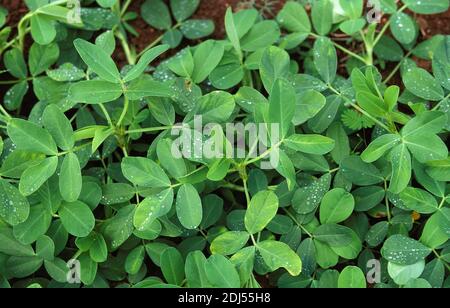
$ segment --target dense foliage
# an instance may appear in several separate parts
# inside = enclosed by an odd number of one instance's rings
[[[0,110],[0,287],[40,287],[83,286],[94,287],[268,287],[448,287],[450,214],[450,160],[446,143],[450,126],[450,36],[438,35],[423,41],[414,14],[435,14],[449,10],[449,0],[380,0],[381,7],[388,21],[367,21],[363,0],[288,1],[275,19],[267,19],[254,7],[225,14],[225,40],[202,39],[214,32],[214,22],[192,18],[201,0],[144,0],[140,14],[149,25],[163,32],[162,36],[139,54],[130,43],[129,37],[137,34],[130,23],[138,14],[128,11],[131,1],[107,0],[72,1],[26,0],[29,11],[15,28],[5,24],[9,12],[0,7],[0,51],[4,65],[0,86],[7,87]],[[196,115],[202,115],[203,125],[234,123],[279,124],[279,142],[266,141],[267,150],[254,157],[174,157],[172,128],[192,123]],[[68,283],[68,261],[79,261],[80,283]],[[218,128],[214,133],[192,132],[204,146],[225,132]],[[279,162],[272,171],[261,164],[276,151]],[[128,63],[121,67],[114,59],[116,50],[123,49]],[[160,56],[178,48],[176,55],[163,61]],[[431,63],[430,70],[419,67],[416,59]],[[238,147],[225,140],[221,150]],[[257,144],[246,144],[248,150]]]

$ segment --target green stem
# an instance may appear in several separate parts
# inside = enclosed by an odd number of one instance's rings
[[[86,147],[91,145],[91,143],[85,143],[85,144],[75,147],[72,149],[68,151],[61,152],[56,155],[58,157],[63,156],[70,153],[74,153]]]
[[[138,54],[137,58],[141,57],[142,55],[150,49],[154,47],[159,44],[162,40],[164,36],[165,35],[162,35],[160,36],[145,48]],[[183,24],[179,23],[170,29],[173,30],[178,28]]]
[[[129,101],[127,97],[125,95],[124,100],[124,107],[119,119],[117,123],[117,127],[120,127],[128,111],[129,105]]]
[[[444,206],[446,199],[447,198],[443,197],[440,203],[438,208],[440,209]]]
[[[3,114],[7,119],[8,120],[12,119],[11,115],[7,112],[1,104],[0,105],[0,112],[3,113]]]
[[[237,191],[241,192],[245,192],[245,187],[230,183],[227,182],[220,186],[223,188],[226,188]]]
[[[332,40],[333,45],[337,48],[349,55],[357,59],[366,64],[368,64],[366,59],[359,55],[353,52],[339,44],[333,41]],[[320,36],[316,34],[312,33],[309,34],[315,38],[319,38]]]
[[[311,238],[313,238],[313,236],[303,225],[299,223],[295,216],[286,209],[284,207],[283,209],[286,213],[294,222],[300,228]]]
[[[120,11],[120,16],[123,17],[127,11],[132,1],[133,0],[127,0],[123,6],[121,12]]]
[[[389,202],[387,191],[388,191],[387,181],[385,179],[384,183],[385,193],[385,203],[387,216],[389,224],[391,223],[391,214]]]
[[[123,50],[126,56],[127,60],[127,61],[130,65],[134,65],[136,62],[136,58],[131,51],[131,49],[128,43],[128,42],[123,34],[120,30],[121,29],[117,29],[115,33],[115,35],[119,40],[121,44]]]
[[[448,99],[450,99],[450,92],[448,95],[435,106],[434,107],[432,110],[433,111],[437,110],[439,108],[442,103]]]
[[[171,129],[174,128],[178,128],[178,126],[163,126],[161,127],[155,127],[138,129],[130,130],[125,131],[125,134],[144,133],[149,132],[154,132]]]
[[[387,84],[395,75],[401,67],[403,63],[413,52],[412,50],[410,51],[409,51],[397,65],[392,71],[389,75],[383,82],[383,84]]]
[[[245,166],[247,166],[254,163],[259,161],[259,160],[263,159],[267,156],[275,149],[279,147],[283,142],[283,140],[276,144],[259,156],[253,159],[249,160],[245,162],[244,163]]]
[[[107,110],[103,104],[99,104],[99,107],[102,111],[107,121],[109,126],[112,128],[114,128],[114,125],[109,114]]]
[[[374,48],[377,45],[385,33],[389,28],[391,24],[391,19],[389,19],[387,23],[384,26],[374,41],[373,46]],[[407,7],[407,5],[403,5],[398,12],[399,13],[403,12]]]

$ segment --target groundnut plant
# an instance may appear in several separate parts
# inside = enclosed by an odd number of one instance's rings
[[[207,39],[214,30],[214,22],[192,18],[201,0],[144,0],[140,12],[129,11],[131,1],[109,0],[65,1],[25,0],[29,10],[16,25],[7,24],[8,11],[0,7],[0,53],[3,63],[0,82],[3,98],[0,109],[0,287],[6,287],[245,288],[271,287],[290,288],[432,288],[449,287],[450,160],[446,143],[450,126],[450,36],[439,35],[424,40],[415,17],[419,14],[437,14],[449,10],[449,0],[382,0],[378,1],[346,0],[288,1],[273,19],[254,8],[227,11],[224,23],[226,36],[219,40]],[[136,50],[129,38],[137,33],[130,23],[139,15],[152,27],[162,31],[162,36],[143,50]],[[116,57],[120,50],[126,60]]]

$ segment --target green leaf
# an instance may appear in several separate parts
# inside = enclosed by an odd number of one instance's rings
[[[338,123],[334,123],[327,129],[327,136],[333,140],[335,145],[334,149],[332,149],[331,154],[332,158],[339,164],[343,161],[343,159],[349,156],[351,151],[350,148],[350,142],[346,132],[342,124]]]
[[[410,44],[416,39],[417,35],[417,26],[413,19],[407,14],[401,12],[397,12],[396,14],[391,17],[391,24],[390,28],[393,35],[400,43],[405,44]]]
[[[234,48],[238,55],[241,60],[242,58],[242,52],[240,43],[240,39],[235,23],[233,13],[231,8],[228,8],[225,15],[225,28],[227,35],[227,36]]]
[[[235,253],[245,246],[249,239],[249,235],[247,232],[237,231],[229,231],[222,234],[215,238],[211,244],[210,250],[213,254],[230,255]]]
[[[192,73],[192,79],[194,83],[198,84],[204,81],[218,65],[223,57],[224,51],[224,47],[222,43],[212,40],[207,40],[196,47],[193,55],[194,63],[194,69]]]
[[[401,285],[405,285],[411,281],[420,277],[424,270],[425,266],[425,260],[421,260],[416,263],[409,265],[400,265],[390,262],[388,264],[388,270],[389,276],[393,279],[396,284]]]
[[[345,221],[352,214],[355,205],[355,201],[352,195],[341,188],[336,188],[326,193],[322,200],[320,207],[320,220],[322,224],[339,223]]]
[[[387,134],[381,136],[372,142],[364,151],[361,155],[361,159],[366,163],[370,163],[375,161],[382,157],[384,154],[395,146],[400,143],[401,139],[400,136],[393,134]]]
[[[288,53],[282,49],[274,46],[271,46],[265,50],[262,56],[260,64],[260,73],[261,79],[267,91],[268,91],[270,94],[277,79],[284,78],[288,77],[290,65],[290,58]]]
[[[403,235],[393,235],[386,240],[381,250],[382,255],[386,259],[391,263],[399,265],[412,265],[424,259],[431,253],[431,249],[425,246],[419,242],[412,239]]]
[[[101,234],[95,234],[94,236],[94,240],[90,248],[89,253],[91,258],[94,262],[101,263],[105,262],[107,260],[108,254],[107,245],[104,238]]]
[[[239,275],[234,265],[226,257],[216,254],[209,257],[205,265],[205,270],[208,280],[214,287],[219,288],[240,288],[241,284]]]
[[[404,74],[403,79],[406,88],[415,95],[421,98],[432,101],[439,101],[444,99],[444,92],[441,86],[437,80],[429,73],[425,70],[421,68],[413,68]]]
[[[314,2],[312,8],[312,21],[315,29],[318,34],[324,36],[328,34],[331,31],[333,23],[333,3],[329,0],[320,0]]]
[[[145,78],[142,78],[132,81],[125,93],[126,97],[130,100],[139,100],[146,97],[173,97],[173,91],[171,87],[166,83],[161,82],[153,80],[150,76],[144,75]]]
[[[172,22],[169,9],[167,5],[163,1],[159,0],[146,0],[141,7],[141,15],[144,20],[151,26],[159,30],[169,30],[172,26]]]
[[[177,216],[183,226],[187,229],[194,229],[198,227],[202,221],[203,215],[202,203],[198,193],[194,186],[190,184],[185,184],[180,187],[177,195],[176,204],[176,208]]]
[[[0,180],[0,198],[1,202],[0,209],[0,216],[4,221],[13,226],[17,225],[23,222],[28,218],[30,210],[30,206],[28,200],[23,196],[21,194],[17,188],[4,180]]]
[[[383,181],[383,178],[380,172],[374,165],[367,163],[363,162],[359,156],[349,156],[342,161],[341,165],[341,169],[344,176],[350,181],[357,185],[362,186],[367,186],[379,183]]]
[[[80,196],[82,189],[82,177],[80,165],[77,155],[73,153],[68,153],[65,157],[61,166],[59,181],[59,186],[61,195],[64,200],[68,202],[73,202],[77,200]]]
[[[182,77],[189,78],[190,78],[194,69],[194,60],[190,49],[189,47],[180,51],[177,55],[170,59],[167,65],[168,65],[169,69],[173,71],[176,74]]]
[[[34,256],[35,254],[33,248],[29,245],[25,245],[21,243],[14,237],[12,229],[0,225],[0,252],[12,256]]]
[[[358,267],[352,266],[348,266],[340,273],[338,281],[338,287],[341,288],[349,288],[353,289],[358,288],[366,288],[366,278],[364,274],[360,268]]]
[[[392,165],[392,173],[390,181],[389,189],[392,193],[397,194],[404,190],[408,185],[410,181],[411,177],[411,157],[406,145],[402,144],[396,146],[392,151],[390,155],[390,161]]]
[[[348,35],[353,35],[363,29],[366,24],[366,20],[363,18],[360,18],[356,19],[346,20],[339,25],[339,29],[343,32]]]
[[[404,142],[407,146],[411,153],[419,162],[423,163],[434,160],[442,160],[448,157],[448,149],[446,145],[439,136],[432,134],[424,133],[420,133],[404,138]]]
[[[163,273],[164,277],[168,283],[181,286],[183,281],[185,277],[184,268],[185,266],[184,261],[182,256],[178,250],[174,248],[167,248],[161,255],[161,269]]]
[[[53,21],[50,17],[43,15],[37,14],[32,15],[30,20],[31,22],[31,33],[34,41],[41,45],[46,45],[51,43],[55,39],[56,35],[56,29]]]
[[[263,230],[267,225],[275,216],[278,210],[279,203],[278,202],[278,198],[273,192],[269,191],[261,191],[256,194],[252,199],[245,214],[245,226],[247,230],[250,234],[254,234],[259,232]]]
[[[404,1],[403,1],[408,7],[410,9],[414,12],[420,14],[436,14],[446,12],[449,8],[449,0],[442,0],[424,1],[410,0],[406,0]]]
[[[305,10],[301,4],[292,1],[287,3],[279,13],[277,17],[277,20],[283,28],[291,32],[295,32],[310,33],[311,31],[311,24],[308,16]]]
[[[381,117],[385,116],[388,111],[388,107],[384,100],[370,93],[364,92],[361,92],[357,93],[357,100],[359,105],[366,111],[371,115],[377,117]]]
[[[53,261],[55,257],[54,258],[55,250],[55,246],[53,240],[49,237],[45,235],[41,235],[36,242],[36,254],[40,257],[47,261]]]
[[[214,32],[215,28],[215,23],[211,20],[203,20],[191,19],[182,23],[180,30],[187,39],[193,40],[200,39],[206,37],[210,35]]]
[[[346,14],[346,15],[352,19],[356,19],[362,16],[364,4],[362,0],[339,0],[339,3],[342,8]]]
[[[315,90],[311,89],[301,93],[297,95],[296,103],[296,107],[295,114],[293,120],[294,125],[299,125],[304,123],[318,114],[323,108],[326,104],[326,98],[322,94]]]
[[[440,133],[444,126],[445,126],[446,120],[445,114],[439,111],[426,111],[417,116],[411,120],[405,125],[401,131],[401,135],[406,138],[408,136],[420,134],[424,132],[431,134],[435,134]]]
[[[124,175],[129,181],[135,185],[144,187],[159,188],[163,188],[168,187],[172,184],[169,179],[161,167],[151,160],[146,158],[136,157],[127,157],[122,160],[121,167]]]
[[[234,97],[230,94],[226,92],[220,91],[214,91],[204,96],[198,101],[197,105],[186,117],[184,121],[186,123],[191,123],[194,119],[195,116],[202,115],[202,123],[223,123],[227,121],[231,115],[235,108],[235,104]]]
[[[188,254],[186,258],[185,267],[185,271],[187,283],[190,288],[200,288],[209,287],[210,285],[207,278],[205,269],[207,260],[201,251],[195,251]]]
[[[156,150],[159,162],[168,172],[172,176],[175,178],[179,178],[188,174],[187,169],[185,161],[181,158],[175,158],[172,154],[173,141],[170,139],[162,139],[158,142]]]
[[[275,43],[279,39],[280,35],[280,30],[277,23],[272,20],[266,20],[258,23],[254,25],[251,29],[241,40],[241,47],[243,51],[251,52],[256,51],[259,49],[267,47]]]
[[[293,87],[286,81],[282,79],[279,79],[275,81],[269,100],[268,122],[279,126],[280,132],[280,138],[284,138],[286,136],[289,129],[292,124],[291,123],[295,113],[295,93]]]
[[[80,56],[83,60],[89,67],[93,71],[101,78],[108,82],[115,83],[119,83],[121,79],[120,74],[114,62],[108,54],[102,48],[98,46],[81,39],[77,39],[74,41],[74,45]]]
[[[323,155],[330,152],[335,146],[335,142],[333,139],[320,135],[307,134],[307,135],[294,134],[287,138],[284,142],[285,145],[293,150],[301,152],[310,154]]]
[[[88,236],[93,229],[95,225],[95,218],[92,212],[88,206],[82,202],[78,201],[70,203],[63,202],[59,210],[59,215],[62,223],[67,232],[75,236],[80,237],[84,237]]]
[[[169,188],[157,194],[149,196],[142,201],[138,206],[134,215],[133,222],[138,231],[144,231],[148,229],[154,223],[156,219],[168,213],[171,208],[173,203],[174,197],[173,189]]]
[[[45,127],[51,135],[60,149],[67,151],[73,148],[75,142],[74,137],[73,130],[70,122],[61,110],[57,106],[53,105],[49,105],[44,111],[42,118],[43,123]]]
[[[282,242],[270,240],[266,240],[257,244],[257,249],[260,253],[265,263],[270,269],[272,272],[280,268],[284,268],[288,271],[290,275],[294,276],[298,276],[301,272],[302,268],[302,262],[299,256],[286,244]]]
[[[44,265],[47,272],[51,278],[58,282],[62,283],[66,283],[67,281],[67,277],[69,272],[69,268],[67,266],[67,262],[59,258],[57,258],[53,260],[45,260]]]
[[[426,214],[432,214],[438,210],[438,205],[436,200],[431,194],[424,190],[416,188],[408,187],[400,193],[400,197],[406,207],[419,213]]]
[[[13,86],[5,93],[4,98],[4,103],[5,107],[9,110],[15,110],[19,109],[22,105],[24,98],[28,91],[29,87],[28,82],[26,81],[21,81]]]
[[[49,228],[52,218],[50,210],[43,204],[36,204],[30,208],[30,214],[25,222],[14,226],[13,231],[14,237],[19,241],[24,244],[30,244],[36,241],[40,236],[45,234]]]
[[[329,38],[321,37],[316,40],[314,47],[314,63],[323,81],[329,84],[333,82],[336,77],[337,71],[337,65],[338,63],[336,50],[332,42]]]
[[[58,153],[57,148],[55,142],[47,131],[35,124],[31,122],[20,119],[12,119],[8,124],[7,130],[9,136],[17,147],[19,149],[27,151],[38,152],[48,155],[55,155]]]
[[[143,54],[139,60],[139,62],[129,71],[128,72],[123,80],[125,82],[129,82],[139,77],[147,68],[149,64],[169,49],[169,45],[161,45],[150,49]]]
[[[125,270],[128,274],[132,275],[136,275],[138,273],[142,266],[145,256],[145,249],[142,245],[135,248],[130,252],[129,253],[125,261]]]
[[[424,244],[428,247],[434,249],[444,244],[448,241],[449,237],[448,233],[448,225],[449,219],[441,212],[437,212],[430,217],[425,224],[422,234],[420,238],[420,242]]]
[[[5,66],[5,67],[11,75],[15,77],[20,79],[24,79],[28,76],[28,72],[25,60],[23,55],[19,48],[13,48],[5,52],[3,59]]]
[[[313,233],[315,239],[319,241],[327,244],[332,247],[342,247],[347,245],[352,242],[352,229],[340,225],[334,224],[324,224],[317,228]]]
[[[30,167],[24,171],[21,177],[19,185],[19,190],[23,196],[29,196],[38,190],[56,171],[58,163],[58,157],[49,157],[35,165]]]
[[[197,9],[200,3],[200,0],[171,0],[170,3],[171,9],[173,14],[175,18],[178,22],[183,21],[192,16]]]
[[[40,45],[35,43],[31,46],[29,56],[29,62],[30,72],[33,76],[37,76],[44,72],[52,66],[58,59],[60,55],[60,49],[56,43],[45,45]]]
[[[90,80],[88,81],[83,81],[73,84],[69,89],[69,97],[71,101],[78,103],[94,104],[105,103],[114,101],[123,95],[123,90],[120,84],[111,83],[106,81],[96,80]]]

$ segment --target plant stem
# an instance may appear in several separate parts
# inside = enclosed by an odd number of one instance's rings
[[[75,147],[72,149],[68,151],[61,152],[56,155],[58,157],[63,156],[67,154],[76,152],[86,147],[91,145],[91,143],[85,143],[85,144]]]
[[[329,84],[328,86],[331,91],[340,96],[346,101],[346,105],[351,106],[355,109],[369,118],[387,131],[392,132],[392,130],[390,129],[383,123],[368,113],[357,105],[352,102],[340,92],[331,85]]]
[[[150,132],[154,132],[171,129],[174,128],[179,128],[176,126],[164,126],[160,127],[156,127],[137,129],[133,130],[129,130],[125,131],[125,134],[142,133]]]
[[[3,113],[3,114],[7,119],[8,120],[12,119],[11,115],[9,115],[9,114],[0,103],[0,112]]]
[[[140,57],[146,52],[150,49],[154,47],[159,44],[162,40],[164,36],[165,35],[161,35],[155,40],[151,43],[139,53],[137,57],[139,58]],[[183,24],[179,23],[170,29],[173,30],[178,28]]]
[[[392,71],[389,75],[383,82],[383,84],[387,84],[395,75],[401,67],[403,63],[413,52],[412,50],[410,51],[409,51],[397,65]]]
[[[100,103],[99,106],[99,107],[102,111],[107,121],[109,126],[112,128],[114,128],[114,125],[108,112],[104,105]]]
[[[432,111],[434,111],[438,109],[443,102],[449,99],[450,99],[450,92],[447,96],[436,105],[433,107]]]
[[[333,45],[337,48],[349,55],[355,58],[368,65],[368,61],[361,56],[353,52],[348,49],[337,43],[332,40]],[[316,34],[312,33],[309,34],[315,38],[319,38],[320,36]]]
[[[311,238],[313,238],[313,236],[303,225],[299,223],[295,216],[286,209],[284,207],[283,209],[286,213],[294,222],[299,227]]]
[[[128,111],[129,105],[129,100],[125,95],[124,97],[124,107],[119,119],[117,123],[117,127],[120,127]]]
[[[127,0],[123,6],[122,7],[120,14],[121,17],[123,17],[128,9],[132,1],[133,0]]]
[[[385,199],[386,211],[389,224],[391,223],[391,213],[390,209],[388,195],[387,193],[388,189],[387,182],[385,179],[384,183],[385,193]]]
[[[228,182],[220,186],[223,188],[226,188],[241,192],[245,192],[245,188],[242,186],[237,185],[232,183],[228,183]]]
[[[126,38],[120,30],[121,29],[117,29],[115,32],[115,35],[119,40],[121,44],[123,50],[126,56],[127,60],[127,61],[130,65],[134,65],[136,62],[136,58],[133,54]]]
[[[259,161],[259,160],[263,159],[268,155],[275,149],[279,147],[283,142],[283,140],[281,140],[281,141],[274,145],[269,149],[264,152],[264,153],[259,156],[255,158],[244,162],[244,165],[247,166],[254,163]]]
[[[381,39],[390,26],[391,24],[391,20],[389,19],[387,23],[384,26],[374,41],[373,46],[374,47],[378,44]],[[399,13],[403,12],[407,7],[407,5],[403,5],[398,12]]]

